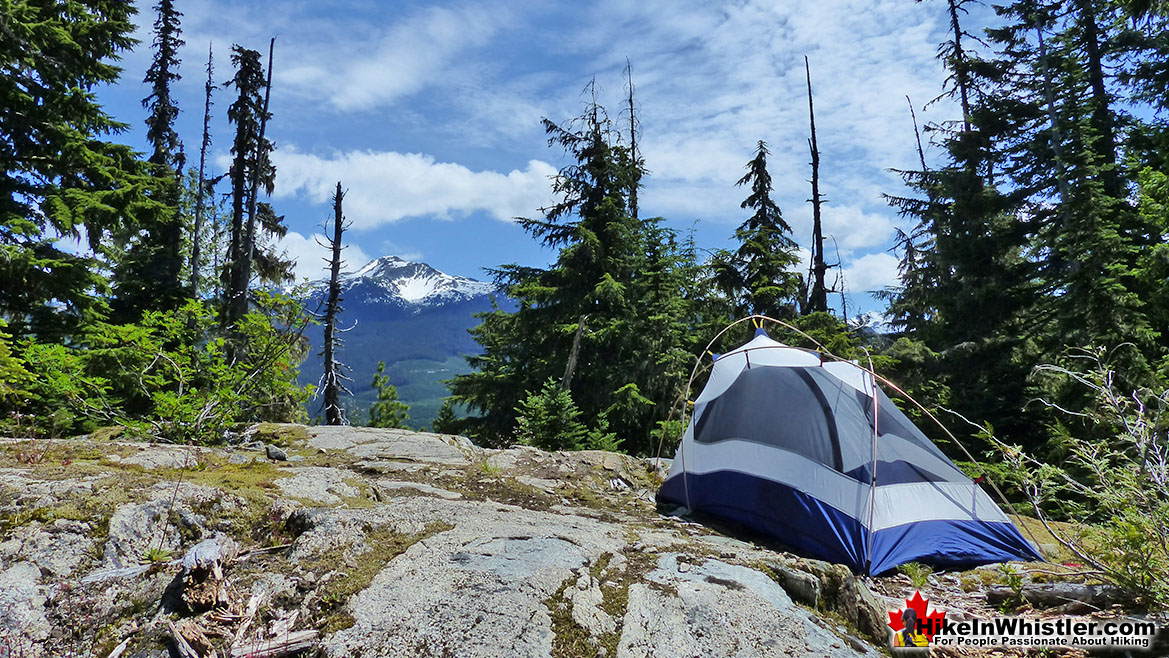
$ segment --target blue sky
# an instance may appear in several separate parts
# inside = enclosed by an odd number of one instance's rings
[[[945,74],[934,55],[947,27],[945,3],[867,0],[691,2],[681,1],[558,3],[529,1],[433,2],[354,0],[344,2],[179,0],[184,32],[179,128],[191,162],[197,162],[207,46],[214,43],[216,84],[231,78],[230,45],[236,42],[266,54],[269,36],[277,36],[269,134],[277,145],[274,205],[292,230],[282,246],[299,259],[301,276],[317,277],[322,272],[313,236],[330,215],[328,196],[339,179],[348,190],[345,209],[354,226],[347,235],[349,268],[357,269],[365,259],[390,254],[427,262],[449,273],[486,279],[483,269],[508,262],[543,265],[553,258],[509,219],[517,215],[533,216],[551,200],[549,176],[565,163],[561,151],[548,147],[539,119],[565,120],[580,113],[585,85],[595,77],[600,99],[615,119],[620,111],[626,58],[632,63],[642,131],[640,141],[650,174],[641,197],[642,215],[661,215],[676,230],[696,229],[700,248],[722,248],[746,213],[738,208],[746,191],[734,187],[759,138],[769,142],[776,200],[804,247],[811,233],[804,54],[812,61],[826,229],[839,249],[853,312],[881,307],[864,292],[896,282],[896,259],[887,251],[900,220],[880,195],[904,191],[892,168],[915,167],[917,156],[905,95],[912,97],[921,124],[955,119],[955,106],[946,100],[922,107],[940,93]],[[140,46],[123,58],[123,81],[99,92],[109,112],[132,126],[124,138],[145,151],[142,77],[149,63],[153,9],[137,0]],[[220,89],[214,99],[212,175],[226,170],[232,131],[225,118],[232,90]]]

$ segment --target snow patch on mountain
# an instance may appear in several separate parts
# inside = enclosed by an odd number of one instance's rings
[[[408,306],[436,306],[465,300],[489,294],[495,290],[493,283],[478,281],[467,277],[448,275],[424,263],[416,263],[394,256],[385,256],[371,261],[354,272],[341,274],[342,295],[349,301],[362,301],[370,303],[398,303]],[[313,288],[322,292],[328,287],[327,279],[313,283]]]

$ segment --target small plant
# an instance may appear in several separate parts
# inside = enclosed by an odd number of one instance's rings
[[[157,564],[168,561],[172,558],[173,552],[169,549],[158,547],[148,547],[142,553],[139,560],[140,564]]]
[[[960,579],[960,586],[963,592],[970,593],[980,589],[981,583],[978,578],[974,578],[966,576],[962,576]]]
[[[29,466],[34,466],[44,463],[49,456],[52,448],[52,444],[46,441],[40,442],[32,440],[15,443],[11,449],[11,453],[16,462],[22,465]]]
[[[503,470],[499,467],[491,464],[485,459],[482,461],[478,462],[478,469],[484,474],[493,477],[500,475]]]
[[[999,569],[1000,581],[1010,589],[1011,589],[1014,596],[1014,600],[1020,603],[1022,602],[1022,588],[1024,583],[1023,574],[1013,565],[1009,563],[1001,563],[998,568]]]
[[[917,562],[908,562],[897,567],[898,572],[902,573],[908,577],[915,588],[920,589],[928,584],[928,576],[932,573],[932,569],[928,566]]]

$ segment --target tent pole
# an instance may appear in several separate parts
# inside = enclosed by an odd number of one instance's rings
[[[871,571],[871,561],[872,545],[874,532],[873,528],[875,513],[875,490],[877,482],[877,454],[878,426],[878,399],[875,376],[870,375],[870,384],[872,388],[873,412],[873,432],[871,473],[868,526],[867,530],[865,572]],[[866,348],[862,348],[868,360],[869,370],[873,371],[873,366],[871,356]]]
[[[878,380],[911,403],[936,425],[963,453],[973,464],[980,464],[954,435],[932,412],[889,379],[875,372],[870,355],[868,368],[854,364],[871,376],[873,389],[874,407],[874,429],[872,471],[872,480],[870,488],[870,500],[868,542],[866,561],[871,557],[872,523],[874,518],[876,475],[876,458],[878,395]],[[847,361],[828,350],[814,338],[790,323],[760,314],[755,314],[732,322],[716,334],[702,351],[702,355],[706,354],[720,337],[734,327],[749,320],[770,321],[794,332],[817,346],[821,361],[827,356],[838,361]],[[689,393],[704,356],[699,356],[696,360],[687,384],[684,405],[689,403]],[[986,481],[997,496],[1005,509],[1011,509],[1009,501],[991,478],[986,477]],[[690,502],[683,446],[684,435],[679,447],[683,461],[683,479],[685,490],[688,509]],[[1038,541],[1028,527],[1020,521],[1016,524],[1029,537],[1034,545],[1038,547]],[[683,426],[685,427],[686,413],[685,408],[682,414]]]
[[[945,435],[955,444],[972,463],[981,465],[947,427],[931,412],[927,408],[890,380],[874,371],[871,367],[867,369],[859,366],[874,378],[874,395],[876,391],[876,379],[884,384],[913,404],[942,430]],[[823,353],[839,361],[845,361],[824,348],[819,342],[798,328],[784,321],[766,316],[757,316],[793,331],[817,345]],[[1005,509],[1013,509],[1003,493],[983,469],[983,474]],[[1037,548],[1039,542],[1027,526],[1020,521],[1016,524],[1025,532]],[[732,326],[747,319],[747,317],[728,326],[720,335]],[[1011,515],[1005,512],[1009,519]]]

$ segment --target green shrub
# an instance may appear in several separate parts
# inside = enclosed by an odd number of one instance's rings
[[[932,573],[932,569],[928,566],[917,562],[910,562],[899,565],[897,569],[898,572],[907,576],[915,588],[920,590],[928,584],[928,576]]]
[[[1139,602],[1156,607],[1169,607],[1169,439],[1166,429],[1169,390],[1120,392],[1116,373],[1106,361],[1103,350],[1075,354],[1078,367],[1040,366],[1046,375],[1064,378],[1092,394],[1095,403],[1075,416],[1106,439],[1080,439],[1061,425],[1054,428],[1065,456],[1061,466],[1045,463],[1017,447],[989,437],[999,448],[1006,463],[1013,469],[1037,517],[1057,540],[1097,576],[1124,589]],[[1056,516],[1096,521],[1081,532],[1066,532],[1050,522]]]
[[[94,323],[68,344],[43,344],[27,338],[16,345],[13,353],[26,373],[26,396],[17,404],[0,397],[8,412],[28,420],[34,434],[43,436],[87,432],[101,426],[124,425],[143,433],[178,442],[221,440],[225,431],[239,422],[291,422],[303,419],[303,406],[310,389],[296,385],[297,369],[308,348],[301,334],[306,321],[300,305],[284,297],[257,291],[254,310],[245,315],[230,338],[220,333],[215,312],[207,305],[193,300],[173,312],[145,312],[140,322],[131,324]],[[0,368],[6,368],[2,358],[6,341],[0,340]],[[13,375],[0,373],[6,380]]]

